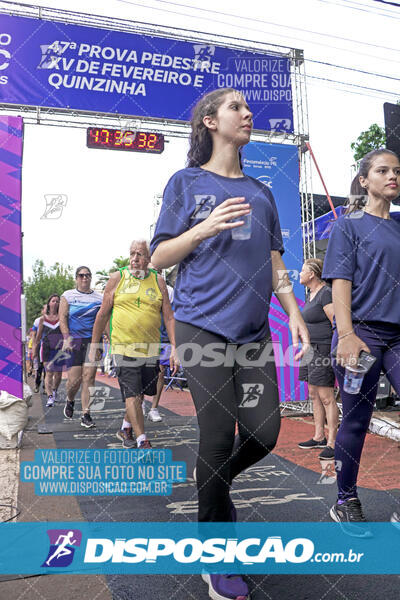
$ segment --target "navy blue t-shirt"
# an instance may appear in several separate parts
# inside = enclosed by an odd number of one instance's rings
[[[213,209],[227,199],[234,197],[245,197],[252,207],[252,234],[249,240],[232,240],[231,231],[224,231],[204,241],[180,263],[175,287],[174,304],[175,318],[220,335],[234,343],[245,343],[260,340],[269,332],[267,317],[272,290],[271,250],[284,251],[278,215],[272,193],[264,184],[248,176],[228,178],[197,167],[184,169],[175,173],[165,188],[162,206],[151,247],[152,253],[162,241],[177,237],[209,216]]]
[[[352,281],[352,319],[364,321],[379,321],[400,325],[400,223],[392,219],[388,220],[368,214],[363,211],[358,211],[338,218],[331,232],[324,264],[323,279],[344,279]]]

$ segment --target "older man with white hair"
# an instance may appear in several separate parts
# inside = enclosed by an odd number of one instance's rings
[[[119,382],[126,398],[126,412],[122,428],[117,435],[121,439],[125,448],[152,448],[144,431],[144,421],[142,407],[144,393],[151,396],[156,394],[159,366],[161,314],[162,314],[171,344],[170,366],[175,374],[179,363],[175,348],[175,335],[174,318],[165,281],[157,272],[149,267],[150,257],[149,246],[146,240],[134,240],[130,247],[130,265],[112,273],[106,286],[101,307],[98,313],[93,330],[92,343],[98,346],[100,338],[110,318],[111,352],[115,357]],[[92,346],[91,357],[98,359],[101,351],[93,351],[96,346]],[[136,436],[136,445],[133,438],[132,427]]]

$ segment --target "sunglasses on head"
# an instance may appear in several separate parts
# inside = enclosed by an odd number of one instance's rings
[[[79,272],[78,277],[85,278],[91,278],[91,274],[87,273],[80,273]]]

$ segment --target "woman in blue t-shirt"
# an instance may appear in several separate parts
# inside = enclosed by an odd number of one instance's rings
[[[396,154],[385,149],[371,151],[361,161],[359,171],[352,184],[351,193],[352,202],[346,214],[337,220],[331,233],[324,265],[323,278],[332,280],[333,301],[336,324],[331,348],[336,355],[335,373],[340,387],[343,411],[343,419],[337,435],[335,453],[339,494],[337,503],[331,508],[330,515],[335,521],[348,523],[366,521],[357,494],[357,479],[362,449],[374,406],[380,373],[383,368],[395,391],[400,393],[400,223],[390,218],[390,205],[400,194],[400,163]],[[362,350],[372,353],[377,360],[365,377],[359,394],[348,394],[343,389],[344,365],[354,364]],[[354,531],[366,532],[355,525]],[[395,512],[391,520],[399,520]]]
[[[240,148],[249,142],[252,129],[252,114],[242,95],[235,90],[224,88],[205,95],[194,108],[187,168],[175,173],[166,186],[161,211],[151,245],[153,266],[163,268],[179,263],[174,300],[177,346],[196,408],[200,431],[200,439],[196,473],[199,502],[199,522],[227,522],[236,520],[236,512],[229,493],[233,478],[268,454],[275,446],[280,426],[279,395],[267,316],[273,289],[290,319],[289,324],[295,345],[300,340],[308,345],[308,333],[286,276],[282,259],[283,247],[278,215],[272,194],[266,185],[242,173]],[[211,597],[232,599],[248,597],[248,587],[241,578],[223,575],[204,575]],[[251,235],[249,239],[233,239],[232,232],[237,232],[251,212]],[[236,422],[239,434],[235,438]],[[305,352],[304,346],[297,358]],[[279,283],[284,286],[280,294]]]

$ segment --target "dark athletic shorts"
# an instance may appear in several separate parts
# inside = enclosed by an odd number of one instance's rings
[[[72,342],[72,346],[73,350],[70,354],[70,358],[67,362],[67,368],[78,366],[82,366],[86,362],[88,362],[88,356],[87,358],[88,351],[88,347],[91,342],[91,338],[73,338]]]
[[[331,363],[331,348],[330,344],[312,343],[313,355],[310,362],[306,355],[301,361],[299,371],[299,380],[307,382],[312,385],[324,387],[334,387],[335,381],[335,377]]]
[[[117,367],[117,375],[120,387],[123,389],[123,399],[143,395],[154,396],[157,392],[157,382],[160,371],[158,357],[149,357],[148,361],[143,365],[143,359],[139,359],[120,355],[114,355],[115,360]]]

